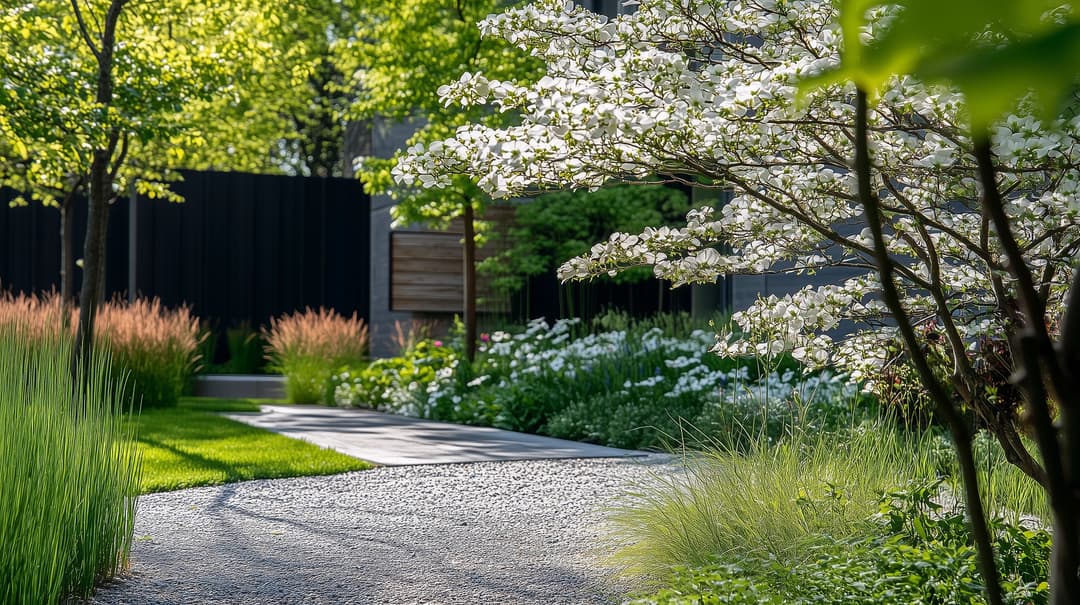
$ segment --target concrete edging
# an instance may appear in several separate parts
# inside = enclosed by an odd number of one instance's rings
[[[279,375],[247,375],[209,374],[195,377],[193,388],[193,395],[204,397],[281,399],[285,397],[286,377]]]

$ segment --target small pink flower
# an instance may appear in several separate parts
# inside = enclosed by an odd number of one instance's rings
[[[441,340],[436,340],[434,341],[433,342],[433,346],[436,347],[441,347],[443,344]]]
[[[487,342],[490,341],[490,335],[486,333],[482,333],[480,336],[480,340],[483,342]]]

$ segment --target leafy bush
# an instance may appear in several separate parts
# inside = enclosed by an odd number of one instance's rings
[[[940,480],[890,492],[881,499],[880,512],[872,517],[871,533],[835,543],[822,542],[813,548],[806,560],[790,566],[753,552],[736,564],[731,555],[721,555],[718,562],[698,567],[678,567],[669,579],[669,586],[653,595],[634,601],[637,605],[720,603],[765,605],[780,604],[866,604],[905,605],[910,604],[985,603],[973,542],[962,511],[945,509],[935,501],[939,494]],[[1046,530],[1029,528],[999,519],[991,524],[1006,603],[1040,605],[1047,602],[1051,536]]]
[[[174,406],[192,378],[198,359],[199,330],[198,321],[185,306],[172,310],[163,307],[157,298],[151,300],[139,299],[131,303],[116,301],[104,305],[99,308],[95,329],[98,340],[107,346],[112,355],[115,371],[127,373],[130,392],[143,407]]]
[[[286,375],[286,396],[292,403],[316,403],[322,401],[328,382],[337,368],[359,364],[366,358],[368,343],[368,328],[356,314],[346,318],[331,310],[320,308],[316,311],[308,308],[301,312],[297,312],[272,319],[269,327],[264,330],[269,370]]]
[[[233,374],[253,374],[260,373],[264,370],[266,361],[264,353],[266,344],[263,339],[260,331],[255,329],[245,321],[239,325],[225,330],[227,348],[229,357],[220,368],[221,372]]]
[[[203,322],[201,328],[199,354],[200,360],[197,371],[203,374],[258,374],[266,370],[265,343],[262,332],[254,328],[247,322],[241,322],[238,326],[226,329],[224,332],[228,358],[220,363],[215,363],[219,338],[218,333],[211,324]]]
[[[134,436],[124,427],[117,411],[128,402],[114,399],[116,388],[106,358],[99,356],[90,365],[87,395],[77,400],[72,395],[78,391],[70,375],[71,344],[67,339],[39,337],[42,324],[16,326],[6,320],[0,330],[0,511],[0,602],[15,604],[57,603],[69,595],[88,596],[98,578],[111,576],[125,567],[130,547],[138,485],[139,461],[134,449]],[[61,332],[57,321],[52,333]]]
[[[511,248],[482,262],[479,270],[492,276],[495,287],[510,291],[520,290],[528,276],[554,273],[560,264],[573,257],[586,252],[596,241],[604,241],[613,232],[640,232],[645,226],[684,222],[686,213],[691,208],[686,196],[681,190],[662,186],[634,186],[620,185],[589,192],[581,191],[562,192],[545,195],[517,207],[514,223],[509,232]],[[621,282],[640,281],[653,276],[650,270],[622,273],[615,280]]]
[[[434,417],[438,415],[417,404],[425,398],[428,387],[439,380],[452,376],[462,357],[457,351],[438,340],[421,340],[398,357],[374,360],[364,368],[343,367],[329,378],[326,395],[326,403],[347,407],[363,407],[380,409],[413,416]]]

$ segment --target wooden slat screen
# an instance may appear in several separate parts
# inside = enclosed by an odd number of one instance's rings
[[[463,309],[463,253],[461,220],[457,220],[445,231],[395,231],[391,233],[391,310],[398,311],[461,313]],[[477,250],[478,261],[489,257],[504,249],[506,228],[513,217],[513,206],[492,206],[485,211],[484,218],[495,223],[486,245]],[[480,303],[477,308],[486,311],[505,310],[505,302],[490,289],[484,275],[479,274],[477,286]]]

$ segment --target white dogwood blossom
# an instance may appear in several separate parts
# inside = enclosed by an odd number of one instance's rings
[[[410,150],[394,171],[401,183],[441,186],[456,174],[469,174],[494,197],[509,197],[549,188],[597,188],[611,181],[680,181],[698,187],[731,190],[734,198],[722,206],[692,211],[684,228],[649,228],[638,234],[618,233],[561,267],[561,279],[580,279],[644,265],[677,284],[714,281],[720,274],[812,273],[830,265],[861,268],[864,274],[833,285],[805,288],[789,296],[764,298],[735,315],[741,337],[721,340],[715,350],[731,354],[789,352],[811,365],[836,363],[867,379],[886,361],[884,343],[894,337],[886,309],[876,299],[879,282],[853,174],[854,89],[835,86],[800,95],[800,81],[839,63],[840,39],[832,3],[825,0],[642,0],[634,13],[609,20],[567,1],[541,0],[481,22],[483,34],[504,38],[547,62],[547,75],[531,85],[489,80],[481,73],[470,73],[441,90],[445,104],[484,105],[519,117],[518,125],[497,130],[480,125],[462,126],[451,139]],[[870,118],[873,183],[885,214],[885,233],[907,309],[917,323],[946,325],[967,344],[983,337],[1001,338],[1015,317],[1014,292],[992,229],[980,212],[976,163],[965,130],[964,99],[958,92],[899,76],[882,92]],[[992,133],[1001,190],[1006,195],[1008,214],[1054,318],[1072,273],[1071,258],[1079,248],[1080,117],[1063,118],[1050,125],[1022,112],[1018,114],[1001,121]],[[863,35],[869,38],[891,18],[887,11],[878,11]],[[847,333],[838,343],[829,334]]]

